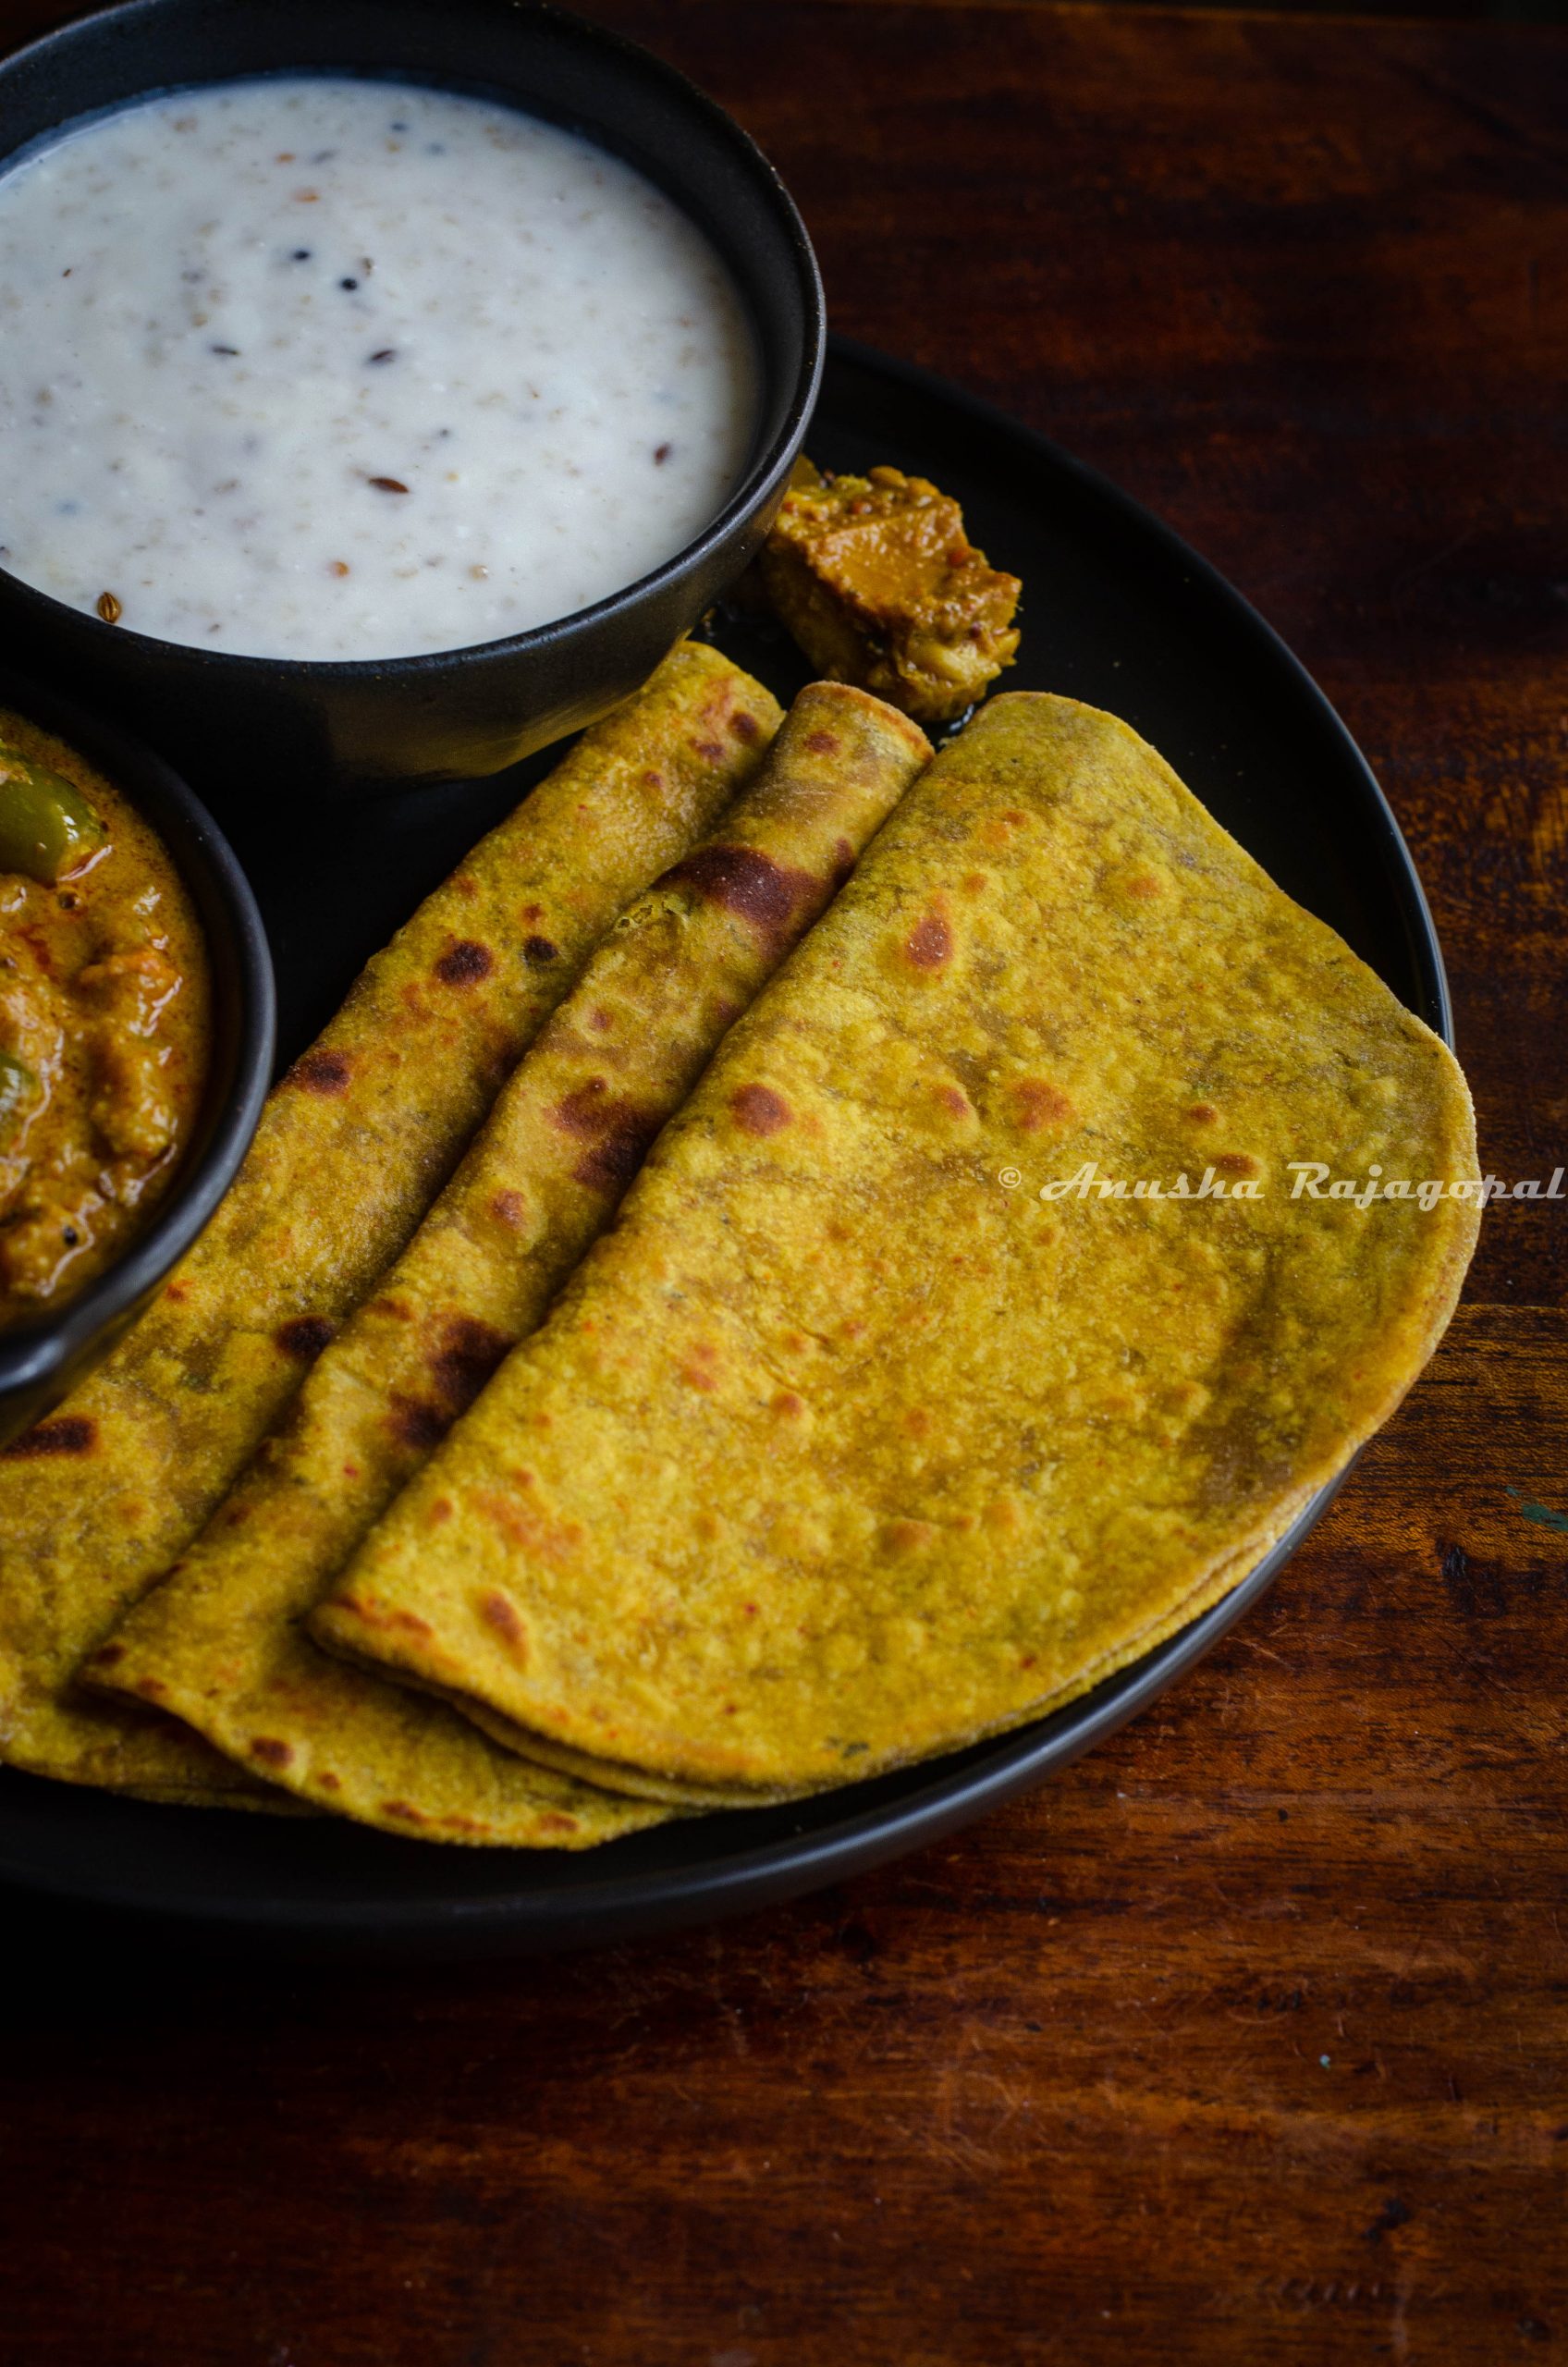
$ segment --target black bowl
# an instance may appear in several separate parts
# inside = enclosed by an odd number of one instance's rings
[[[498,6],[498,0],[132,0],[67,27],[0,64],[0,161],[77,118],[164,89],[285,69],[380,73],[496,97],[582,132],[638,167],[699,224],[727,262],[751,317],[759,350],[762,406],[749,467],[734,496],[700,536],[658,570],[588,609],[528,632],[465,649],[374,662],[305,664],[191,649],[108,625],[0,573],[0,634],[18,659],[46,680],[82,684],[193,774],[243,796],[487,776],[600,716],[634,689],[751,559],[771,523],[815,404],[822,366],[825,307],[806,231],[778,178],[739,126],[675,71],[619,37],[546,6]]]
[[[50,690],[0,668],[0,702],[55,733],[104,772],[155,829],[190,891],[204,937],[211,972],[212,1042],[205,1091],[182,1166],[145,1230],[135,1235],[119,1258],[59,1309],[0,1333],[0,1446],[55,1403],[120,1338],[211,1217],[251,1144],[272,1074],[276,990],[266,937],[251,891],[233,852],[199,801],[160,758]]]

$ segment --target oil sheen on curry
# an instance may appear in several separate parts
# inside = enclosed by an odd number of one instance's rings
[[[112,786],[72,750],[17,714],[0,707],[0,1329],[46,1315],[108,1264],[142,1223],[176,1171],[200,1101],[207,1058],[209,990],[200,930],[183,885],[155,835]]]

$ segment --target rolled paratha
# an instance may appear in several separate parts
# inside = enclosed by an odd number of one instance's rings
[[[273,1092],[251,1149],[213,1223],[125,1342],[75,1394],[0,1455],[0,1756],[34,1772],[168,1797],[224,1799],[247,1780],[183,1728],[73,1690],[70,1673],[204,1523],[337,1327],[401,1249],[452,1170],[508,1072],[623,906],[705,832],[761,760],[780,716],[772,696],[715,651],[683,644],[637,696],[588,733],[512,816],[489,835],[361,975],[340,1013]]]
[[[467,1700],[490,1729],[631,1790],[702,1800],[776,1797],[876,1772],[1015,1724],[1124,1662],[1227,1588],[1398,1404],[1447,1324],[1476,1237],[1478,1211],[1470,1097],[1451,1053],[1327,927],[1287,898],[1124,723],[1070,700],[1025,693],[995,699],[917,782],[821,925],[733,1032],[541,1331],[518,1350],[367,1541],[313,1624],[331,1646]]]
[[[316,1361],[286,1420],[167,1577],[135,1607],[84,1668],[88,1679],[178,1714],[223,1751],[310,1801],[393,1830],[468,1842],[581,1846],[649,1820],[646,1809],[542,1772],[488,1742],[465,1717],[322,1653],[298,1625],[388,1502],[426,1457],[508,1348],[539,1324],[556,1290],[609,1220],[655,1134],[686,1098],[719,1040],[816,917],[932,751],[916,725],[860,690],[819,684],[798,697],[756,778],[718,828],[622,914],[512,1075],[462,1163],[397,1265]]]

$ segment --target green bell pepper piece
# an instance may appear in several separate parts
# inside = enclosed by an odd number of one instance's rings
[[[0,871],[18,872],[43,884],[52,884],[76,868],[103,843],[104,833],[101,820],[78,789],[52,768],[31,761],[15,749],[0,742]]]
[[[33,1071],[13,1054],[0,1050],[0,1150],[8,1147],[25,1113],[39,1096],[39,1082]]]

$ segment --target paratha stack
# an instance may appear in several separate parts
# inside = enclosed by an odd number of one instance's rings
[[[1232,1585],[1396,1404],[1442,1333],[1479,1218],[1470,1098],[1453,1059],[1329,929],[1287,899],[1125,724],[1065,698],[998,697],[934,761],[915,728],[861,692],[822,684],[802,694],[759,773],[778,710],[725,660],[686,648],[428,902],[279,1093],[226,1209],[153,1312],[74,1401],[0,1460],[0,1752],[27,1766],[162,1797],[315,1807],[434,1839],[580,1848],[675,1812],[799,1796],[939,1752],[1039,1714],[1142,1652]]]
[[[580,1846],[650,1821],[648,1809],[533,1769],[444,1706],[326,1657],[298,1625],[374,1521],[511,1344],[538,1325],[556,1289],[608,1221],[659,1125],[681,1104],[722,1035],[816,917],[931,751],[918,726],[862,691],[826,683],[801,693],[752,784],[718,826],[623,914],[509,1080],[459,1171],[380,1287],[321,1355],[280,1429],[160,1584],[87,1662],[93,1684],[177,1714],[232,1758],[307,1800],[393,1830],[472,1842]]]
[[[1331,932],[1281,894],[1127,726],[1066,699],[1018,693],[995,700],[919,779],[825,918],[727,1041],[542,1331],[516,1351],[362,1547],[312,1628],[332,1649],[447,1695],[517,1750],[630,1795],[697,1804],[793,1795],[900,1765],[1027,1719],[1127,1661],[1224,1590],[1399,1403],[1447,1322],[1476,1234],[1476,1197],[1361,1199],[1363,1181],[1473,1183],[1470,1098],[1450,1053]],[[1333,1198],[1295,1191],[1303,1161],[1347,1184]]]

